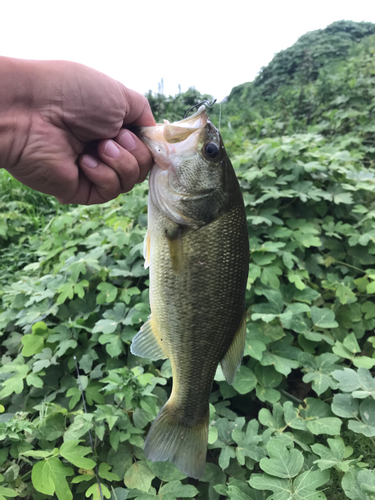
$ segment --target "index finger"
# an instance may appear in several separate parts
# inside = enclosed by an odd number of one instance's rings
[[[151,110],[150,105],[146,97],[131,89],[124,87],[125,97],[127,104],[128,112],[125,117],[123,124],[126,125],[132,125],[141,127],[152,126],[156,125],[156,123]]]

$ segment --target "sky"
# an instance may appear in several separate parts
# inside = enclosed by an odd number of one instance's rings
[[[1,9],[0,55],[30,59],[62,59],[83,63],[107,74],[141,93],[158,90],[158,84],[163,77],[165,95],[176,95],[179,84],[184,92],[192,85],[202,93],[211,94],[220,101],[237,85],[254,79],[262,67],[267,65],[276,53],[290,46],[306,32],[323,28],[335,21],[346,20],[375,22],[375,0],[297,0],[199,0],[184,2],[164,0],[63,0],[19,0],[3,2]]]

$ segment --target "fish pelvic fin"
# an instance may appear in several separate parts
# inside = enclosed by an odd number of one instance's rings
[[[147,230],[144,241],[143,252],[144,260],[145,258],[144,267],[147,269],[149,267],[150,263],[151,245],[150,238],[150,233],[148,228]]]
[[[205,467],[206,459],[208,438],[209,408],[207,404],[207,414],[203,421],[197,425],[189,425],[178,418],[172,410],[172,404],[168,401],[160,411],[153,423],[147,436],[144,449],[147,458],[153,461],[168,461],[172,462],[185,474],[189,477],[199,479],[203,476]]]
[[[237,371],[241,363],[244,352],[245,347],[246,333],[246,311],[245,311],[242,318],[240,325],[227,352],[221,361],[221,367],[226,380],[229,384],[233,384],[234,379]]]
[[[150,315],[148,320],[134,337],[130,349],[132,354],[153,360],[164,359],[168,357],[164,349],[163,342],[155,327],[152,315]]]

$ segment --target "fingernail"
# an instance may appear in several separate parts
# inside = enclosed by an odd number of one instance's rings
[[[130,151],[131,150],[136,146],[136,141],[132,134],[128,132],[124,132],[119,139],[119,144],[125,149]]]
[[[83,155],[81,160],[82,162],[86,167],[93,168],[97,167],[99,163],[98,162],[95,158],[89,155]]]
[[[120,150],[119,149],[112,140],[108,140],[105,146],[104,150],[104,154],[109,157],[113,159],[117,158],[120,154]]]

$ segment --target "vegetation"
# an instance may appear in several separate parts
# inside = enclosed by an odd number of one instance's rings
[[[67,499],[102,498],[143,500],[192,498],[214,500],[312,500],[333,499],[369,500],[375,497],[375,334],[375,126],[375,49],[374,24],[340,22],[320,31],[307,34],[292,47],[274,59],[255,82],[235,89],[221,108],[221,130],[243,190],[250,233],[251,262],[247,293],[248,326],[245,356],[232,387],[228,385],[219,369],[212,390],[208,462],[202,482],[188,479],[171,463],[153,463],[145,459],[142,446],[149,426],[171,390],[170,361],[153,362],[132,356],[128,345],[148,314],[148,273],[143,266],[142,250],[147,220],[147,184],[105,205],[88,207],[61,206],[48,197],[22,187],[5,173],[0,176],[0,326],[1,342],[0,389],[0,498]],[[149,95],[157,119],[181,119],[186,109],[205,97],[192,89],[174,99]],[[291,67],[301,68],[302,47],[308,47],[316,71],[304,82]],[[333,42],[340,55],[320,49]],[[209,111],[217,125],[220,107]]]

